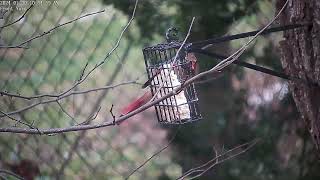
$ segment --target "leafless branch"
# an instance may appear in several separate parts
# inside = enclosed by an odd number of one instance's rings
[[[82,71],[79,78],[79,81],[82,79],[86,69],[89,63],[87,62],[85,65],[85,66]]]
[[[131,18],[121,32],[116,44],[115,45],[112,49],[101,62],[97,64],[84,76],[84,73],[88,63],[85,66],[81,73],[80,78],[72,87],[66,90],[59,94],[54,95],[52,94],[47,94],[31,96],[22,96],[18,94],[16,94],[5,92],[0,92],[0,95],[5,95],[7,96],[20,98],[29,100],[32,99],[40,98],[44,97],[48,97],[55,98],[49,100],[41,101],[41,100],[38,102],[22,108],[18,110],[7,113],[9,115],[10,115],[22,112],[30,109],[35,107],[39,105],[46,104],[58,101],[71,95],[82,94],[100,90],[104,90],[106,89],[113,88],[120,85],[131,84],[135,83],[137,82],[123,83],[115,86],[99,88],[90,89],[85,91],[71,91],[80,84],[96,69],[103,64],[107,59],[118,47],[122,39],[123,35],[127,29],[130,25],[134,18],[138,2],[138,0],[136,0],[133,12]],[[103,11],[99,11],[95,13],[90,13],[63,24],[59,25],[48,31],[42,34],[47,34],[54,30],[55,29],[62,26],[73,22],[81,18],[91,15],[99,13],[104,12],[104,9]],[[40,36],[36,36],[36,37],[40,37],[43,35],[38,35]],[[4,117],[4,115],[0,115],[0,117]],[[23,42],[22,45],[24,44]]]
[[[181,180],[193,174],[197,173],[197,174],[193,176],[188,178],[189,179],[193,179],[197,178],[201,176],[207,172],[215,166],[233,158],[237,157],[237,156],[246,152],[259,142],[259,139],[258,139],[253,140],[253,141],[242,144],[231,149],[218,155],[217,152],[215,157],[205,163],[201,165],[196,167],[189,170],[179,177],[178,176],[177,180]]]
[[[95,119],[96,119],[101,109],[101,107],[99,107],[97,111],[92,113],[86,120],[81,123],[77,124],[77,126],[82,125],[88,124]]]
[[[30,100],[28,99],[47,97],[54,97],[54,99],[51,99],[43,101],[39,100],[41,101],[32,104],[28,106],[21,108],[21,109],[5,113],[8,115],[11,115],[23,112],[24,111],[31,109],[37,106],[51,103],[56,102],[63,99],[73,95],[87,94],[86,93],[101,91],[114,88],[121,86],[128,85],[137,84],[141,85],[137,82],[137,80],[134,81],[130,81],[117,84],[113,85],[96,88],[89,89],[87,90],[77,91],[73,91],[63,95],[64,96],[55,95],[51,95],[47,94],[35,96],[23,96],[16,94],[10,94],[5,92],[1,92],[0,94],[1,96],[1,93],[5,94],[5,93],[12,97],[16,97]],[[0,118],[6,116],[4,115],[0,115]]]
[[[73,91],[63,96],[64,98],[69,96],[72,95],[86,94],[87,93],[101,91],[114,88],[125,85],[134,84],[142,85],[136,81],[138,80],[133,80],[131,81],[125,82],[113,85],[106,86],[94,88],[91,88],[87,90],[77,91]],[[0,91],[0,96],[6,96],[14,98],[19,98],[29,100],[41,98],[57,98],[62,97],[62,93],[58,94],[45,94],[30,96],[26,96],[18,94],[11,93],[4,91]]]
[[[132,15],[130,19],[121,32],[116,43],[111,50],[107,54],[103,60],[98,63],[85,75],[84,74],[85,71],[88,65],[88,63],[87,62],[84,68],[83,68],[81,72],[80,78],[73,86],[68,89],[58,94],[46,94],[30,96],[24,96],[17,94],[11,93],[4,91],[0,91],[0,95],[3,96],[3,95],[7,96],[20,98],[29,100],[34,99],[46,97],[53,97],[57,98],[62,97],[71,91],[76,87],[85,81],[91,73],[106,62],[106,61],[110,56],[119,46],[123,36],[126,31],[132,22],[134,18],[138,3],[138,0],[136,0]],[[54,30],[55,29],[62,26],[73,22],[81,18],[83,18],[87,16],[92,15],[99,13],[104,12],[104,10],[93,13],[92,13],[84,15],[78,18],[63,24],[59,25],[48,31],[42,34],[47,34]],[[95,91],[97,90],[95,89],[90,89],[92,90],[88,90],[88,92]],[[24,44],[26,43],[22,43],[22,45]],[[36,36],[37,37],[40,35]]]
[[[239,57],[248,47],[263,31],[269,27],[282,12],[288,3],[289,0],[287,0],[283,7],[275,17],[260,31],[253,37],[243,46],[238,50],[230,56],[222,61],[211,69],[207,71],[201,73],[189,79],[183,84],[181,86],[177,87],[170,92],[161,97],[156,99],[125,115],[118,118],[115,122],[118,124],[139,113],[170,97],[176,94],[188,85],[194,82],[200,78],[217,71],[220,71],[229,65]],[[113,121],[107,121],[100,124],[92,125],[88,125],[74,126],[63,128],[40,129],[38,131],[33,129],[15,128],[0,128],[0,132],[24,133],[31,134],[44,134],[61,133],[75,131],[80,131],[99,128],[111,126],[115,126]],[[86,78],[89,75],[87,74]]]
[[[196,81],[195,80],[194,84],[199,85],[200,84],[204,84],[210,82],[219,78],[222,77],[223,73],[222,72],[219,72],[215,73],[205,79]]]
[[[75,91],[71,91],[80,84],[96,69],[103,64],[112,53],[116,50],[120,43],[122,39],[124,33],[130,25],[134,18],[138,2],[138,0],[136,0],[136,1],[133,12],[131,18],[121,32],[116,44],[115,45],[112,49],[101,62],[97,64],[83,77],[83,73],[88,65],[86,65],[82,71],[82,75],[80,76],[80,80],[77,81],[72,87],[61,93],[56,95],[49,94],[39,95],[28,97],[6,92],[0,92],[0,95],[4,95],[26,99],[32,99],[44,97],[55,97],[55,99],[54,99],[43,101],[38,102],[25,107],[18,110],[7,113],[9,115],[19,113],[30,109],[35,107],[39,105],[51,103],[57,101],[58,101],[71,95],[82,94],[100,90],[106,90],[104,89],[114,88],[115,86],[111,87],[97,88],[85,91],[79,92]],[[90,14],[88,14],[77,18],[78,19],[82,17],[88,16]],[[121,83],[120,85],[129,84],[127,83]],[[67,22],[69,23],[74,22],[76,19],[72,21]],[[101,12],[105,12],[103,11],[105,10],[97,12],[97,13]],[[5,115],[0,115],[1,118]],[[135,82],[131,82],[131,84],[133,83],[137,83]],[[91,13],[91,15],[93,14],[95,13]],[[60,26],[55,26],[58,27]]]
[[[56,101],[62,111],[63,112],[70,118],[73,120],[76,119],[66,111],[63,107],[59,101]]]
[[[110,110],[109,111],[113,119],[114,124],[115,124],[116,118],[113,112],[114,103],[113,105],[112,103]]]
[[[81,78],[83,79],[78,80],[74,85],[67,90],[60,94],[61,95],[63,95],[69,92],[82,83],[88,78],[91,73],[95,71],[95,70],[106,62],[106,61],[111,55],[119,46],[123,36],[126,31],[131,24],[135,16],[135,13],[137,8],[138,2],[140,0],[136,0],[135,3],[133,11],[130,19],[121,32],[115,45],[107,54],[104,59],[95,65],[86,75]]]
[[[35,128],[31,125],[27,123],[17,119],[11,116],[4,112],[3,113],[0,109],[0,111],[3,115],[16,122],[27,126],[30,128],[34,129]]]
[[[130,177],[144,166],[155,157],[158,156],[158,155],[169,147],[175,139],[179,131],[180,127],[178,127],[178,128],[175,132],[173,136],[166,145],[159,150],[151,156],[145,161],[131,172],[125,179],[128,180]]]
[[[24,18],[28,12],[34,5],[32,5],[34,4],[30,5],[30,7],[25,11],[21,17],[14,21],[5,25],[1,26],[0,25],[0,29],[2,29],[10,26],[18,22]]]
[[[8,170],[0,169],[0,174],[6,174],[14,177],[20,180],[24,180],[25,179],[17,174],[15,174],[15,173]]]
[[[229,150],[224,152],[219,155],[217,151],[215,151],[215,157],[205,163],[201,165],[191,169],[184,173],[181,177],[185,176],[184,177],[188,176],[193,173],[196,172],[200,171],[204,172],[204,168],[205,170],[207,166],[211,167],[212,165],[216,165],[222,161],[219,161],[219,158],[226,156],[227,156],[231,153],[240,149],[246,146],[249,146],[240,152],[241,154],[244,151],[248,150],[248,149],[259,141],[255,140],[254,141],[248,142],[235,147]],[[231,154],[232,156],[235,154]]]
[[[79,17],[64,23],[58,25],[40,34],[30,38],[16,45],[4,46],[0,46],[0,48],[19,48],[28,43],[34,40],[42,37],[51,33],[55,30],[61,27],[72,23],[86,17],[94,15],[105,12],[105,10],[101,10],[101,11],[94,12],[92,13],[88,13]]]

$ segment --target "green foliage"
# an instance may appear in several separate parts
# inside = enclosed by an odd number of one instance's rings
[[[143,34],[142,38],[151,39],[156,34],[164,35],[166,29],[172,26],[177,26],[184,34],[189,27],[192,16],[196,16],[196,21],[193,30],[193,35],[200,34],[204,38],[211,37],[215,34],[224,32],[229,25],[241,17],[255,12],[256,0],[244,0],[240,1],[234,0],[196,0],[198,1],[190,0],[176,0],[166,1],[156,0],[152,1],[142,0],[139,3],[139,7],[135,18],[140,28],[141,34]],[[103,0],[104,3],[111,4],[116,8],[129,16],[132,12],[134,3],[131,1],[125,1]]]

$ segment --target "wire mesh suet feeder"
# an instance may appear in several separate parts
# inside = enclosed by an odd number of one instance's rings
[[[183,83],[189,78],[194,75],[194,71],[192,68],[192,62],[188,60],[186,51],[182,49],[179,53],[176,59],[175,58],[177,52],[182,43],[176,42],[172,42],[170,43],[160,44],[153,46],[144,48],[143,51],[148,78],[153,80],[150,83],[151,91],[153,96],[161,97],[167,94]],[[159,123],[164,124],[181,124],[196,121],[202,119],[199,109],[197,93],[194,84],[189,84],[181,92],[162,101],[155,105],[156,112]]]
[[[260,32],[260,30],[242,33],[233,35],[214,38],[186,44],[184,46],[179,52],[176,59],[175,57],[182,43],[178,41],[177,30],[174,28],[169,28],[166,34],[167,43],[160,44],[144,48],[143,51],[146,68],[148,76],[150,82],[151,92],[154,97],[155,94],[158,98],[170,93],[175,88],[179,86],[195,74],[192,62],[188,56],[194,53],[202,54],[210,57],[218,61],[228,58],[218,53],[206,50],[206,48],[214,44],[220,43],[253,36]],[[164,100],[155,105],[158,121],[163,124],[181,124],[200,120],[202,117],[200,113],[195,85],[193,83],[188,85],[178,94]],[[282,72],[278,72],[267,68],[237,60],[231,62],[236,65],[288,80],[301,80],[301,81],[309,84],[309,82],[296,77],[292,77]],[[305,27],[309,24],[292,24],[290,25],[280,26],[266,29],[259,34],[261,35],[298,28]]]

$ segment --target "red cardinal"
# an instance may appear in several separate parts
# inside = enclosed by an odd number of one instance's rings
[[[145,104],[149,101],[151,100],[152,96],[151,92],[149,91],[148,91],[142,95],[142,96],[135,100],[131,103],[121,110],[121,116],[125,115],[137,109]]]
[[[125,115],[133,111],[147,103],[147,102],[151,100],[152,96],[151,92],[149,90],[142,95],[142,96],[135,100],[124,108],[122,109],[121,110],[121,116]],[[148,80],[143,84],[142,88],[145,88],[149,86],[154,78],[160,73],[160,70],[156,70],[155,74]]]
[[[120,111],[121,113],[120,117],[121,116],[125,115],[137,109],[142,106],[148,102],[152,99],[152,95],[149,89],[147,92],[145,92],[142,96],[135,100]],[[196,69],[197,64],[197,60],[194,54],[192,53],[188,53],[185,58],[191,62],[191,67],[194,72]],[[155,74],[142,86],[144,88],[148,87],[155,78],[159,75],[161,71],[160,70],[156,70]],[[169,64],[166,66],[170,67],[171,65]],[[163,74],[169,74],[167,73],[169,72],[165,73]],[[169,70],[167,69],[166,69],[167,71]],[[159,79],[161,79],[160,77]],[[161,83],[160,81],[159,83]]]
[[[39,164],[36,162],[32,160],[28,159],[24,159],[17,163],[3,163],[7,166],[15,173],[20,176],[26,180],[31,180],[35,179],[39,174],[40,176]]]

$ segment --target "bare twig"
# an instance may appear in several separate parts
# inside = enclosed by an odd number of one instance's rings
[[[3,113],[0,109],[0,111],[3,115],[16,122],[27,126],[30,128],[34,129],[35,128],[31,125],[27,123],[17,119],[11,116],[4,112]]]
[[[246,152],[259,142],[259,139],[254,139],[256,140],[242,144],[231,149],[225,152],[220,154],[220,156],[216,151],[216,156],[210,160],[205,163],[201,165],[196,167],[189,170],[179,177],[178,176],[177,180],[181,180],[195,173],[199,173],[187,179],[192,179],[197,178],[201,176],[211,169],[215,166],[233,158],[237,157],[237,156]]]
[[[114,114],[113,115],[113,110],[114,104],[112,104],[110,110],[109,111],[113,119],[113,123],[115,124],[116,118]]]
[[[176,94],[188,85],[194,82],[200,78],[205,76],[213,72],[220,71],[229,65],[239,57],[248,47],[265,29],[269,27],[282,12],[288,3],[289,0],[287,0],[283,7],[275,17],[260,31],[253,37],[241,48],[224,60],[211,69],[207,71],[201,73],[189,79],[183,84],[181,86],[177,87],[170,92],[161,97],[156,99],[125,115],[120,117],[116,121],[116,125],[139,113],[166,99]],[[42,129],[38,131],[33,129],[15,128],[0,128],[0,132],[26,133],[29,134],[39,134],[39,131],[43,134],[59,133],[75,131],[80,131],[99,128],[115,125],[113,121],[107,121],[101,124],[91,125],[73,126],[64,128],[60,128]]]
[[[56,101],[62,111],[63,112],[69,117],[73,120],[76,119],[74,117],[65,110],[59,101]]]
[[[88,124],[95,119],[96,119],[101,109],[101,107],[99,107],[97,111],[92,113],[86,120],[81,123],[77,124],[77,126],[81,125],[85,125]]]
[[[132,15],[130,19],[121,32],[115,45],[107,54],[104,59],[95,65],[82,79],[78,81],[71,87],[59,95],[63,95],[69,92],[82,83],[89,77],[91,73],[97,69],[99,67],[105,63],[106,61],[111,55],[119,46],[123,36],[126,31],[132,22],[135,16],[135,13],[137,8],[138,2],[140,0],[136,0],[133,11]]]
[[[82,79],[86,69],[89,63],[87,62],[85,65],[85,66],[82,71],[79,78],[79,81]]]
[[[8,170],[0,169],[0,174],[6,174],[14,177],[20,180],[24,180],[24,178],[15,173]]]
[[[40,34],[30,38],[16,45],[4,46],[0,46],[0,48],[16,48],[21,47],[26,44],[34,40],[49,34],[53,32],[55,30],[61,27],[69,24],[79,20],[86,17],[94,15],[105,12],[105,10],[101,10],[101,11],[94,12],[92,13],[88,13],[79,17],[64,23],[58,25]]]
[[[99,90],[103,90],[110,87],[108,87],[101,89],[100,88],[96,89],[91,89],[84,92],[80,92],[72,91],[72,90],[80,84],[96,69],[103,64],[112,53],[116,50],[120,43],[122,39],[124,33],[130,25],[134,18],[138,2],[138,0],[136,0],[136,1],[133,12],[131,18],[121,32],[116,44],[115,45],[112,49],[101,62],[95,65],[85,76],[81,75],[81,79],[75,83],[72,87],[61,93],[56,95],[48,94],[32,96],[32,97],[23,96],[6,92],[0,92],[0,95],[5,95],[13,97],[17,97],[25,99],[31,99],[43,97],[55,97],[55,99],[48,100],[41,102],[41,101],[30,105],[20,109],[20,110],[13,111],[8,113],[9,115],[19,113],[28,110],[37,106],[43,104],[51,103],[62,99],[67,97],[71,95],[86,93]],[[87,66],[85,66],[85,67],[82,71],[83,73]],[[0,117],[3,117],[3,115],[1,116],[0,114]],[[89,14],[85,15],[88,16],[88,15]],[[123,84],[122,82],[121,85]],[[70,93],[71,90],[72,92]]]
[[[120,86],[132,84],[135,84],[142,85],[136,81],[138,80],[133,80],[131,81],[125,82],[113,85],[105,86],[101,87],[93,88],[87,90],[77,91],[73,91],[67,95],[66,95],[62,97],[67,97],[71,95],[76,95],[83,94],[105,90],[115,88]],[[6,96],[14,98],[19,98],[29,100],[41,98],[46,98],[44,97],[51,98],[57,98],[61,97],[61,94],[43,94],[31,96],[26,96],[18,94],[11,93],[4,91],[0,91],[0,96]]]
[[[76,87],[85,81],[91,73],[106,62],[106,61],[111,55],[119,46],[123,36],[126,31],[132,22],[134,18],[138,3],[138,0],[136,0],[132,15],[130,19],[121,32],[116,43],[111,50],[107,54],[103,60],[98,63],[85,75],[84,74],[86,68],[88,63],[84,67],[81,72],[80,79],[73,85],[68,89],[58,94],[46,94],[30,96],[23,96],[16,94],[3,91],[0,91],[0,95],[4,95],[7,96],[20,98],[29,100],[32,99],[40,98],[45,97],[55,97],[57,98],[63,96],[71,91]],[[46,32],[50,33],[53,30],[63,25],[71,23],[81,18],[91,15],[99,13],[104,12],[104,10],[94,13],[90,13],[68,22],[57,26]],[[91,90],[94,91],[96,90]]]
[[[71,91],[89,77],[89,75],[96,69],[103,64],[104,64],[107,59],[118,47],[122,39],[124,33],[130,25],[134,18],[138,2],[138,0],[136,0],[136,1],[132,15],[130,19],[126,25],[121,32],[116,44],[115,45],[112,49],[101,62],[97,64],[84,76],[84,72],[87,66],[87,64],[82,71],[80,78],[72,87],[66,90],[59,94],[54,95],[52,94],[47,94],[31,96],[22,96],[18,94],[16,94],[5,92],[0,92],[0,95],[5,95],[7,96],[20,98],[29,100],[32,99],[40,98],[45,97],[52,97],[56,99],[52,99],[44,101],[37,102],[25,107],[18,110],[7,113],[8,115],[19,113],[30,109],[42,104],[52,103],[53,102],[58,101],[71,95],[73,95],[87,93],[95,91],[108,89],[110,88],[114,88],[115,86],[99,88],[92,89],[80,92],[75,91]],[[50,33],[52,30],[62,26],[63,25],[73,22],[79,19],[84,17],[102,12],[104,12],[104,9],[103,11],[99,11],[95,13],[92,13],[85,15],[61,25],[59,25],[52,29],[44,33]],[[121,85],[128,84],[130,83],[121,83]],[[4,115],[0,115],[0,117],[4,117]],[[135,82],[131,82],[132,85],[132,83],[136,83],[136,80]]]
[[[96,88],[89,89],[87,90],[77,91],[73,91],[69,93],[62,96],[45,94],[46,95],[33,96],[27,97],[29,96],[23,96],[15,94],[10,94],[10,96],[15,97],[17,97],[25,99],[30,99],[42,97],[55,97],[54,99],[44,100],[46,101],[41,101],[37,102],[25,107],[18,110],[13,111],[5,113],[8,115],[11,115],[23,112],[24,111],[31,109],[37,106],[51,103],[56,102],[67,97],[74,95],[86,94],[87,93],[101,91],[114,88],[121,86],[135,84],[141,84],[137,83],[137,80],[133,81],[130,81],[117,84],[113,85]],[[6,116],[4,115],[0,115],[0,118]]]
[[[256,6],[259,1],[256,1],[254,2],[248,6],[246,6],[246,11],[248,12],[252,10],[253,8],[254,10],[254,6]],[[243,21],[239,21],[235,24],[232,23],[231,28],[228,29],[231,30],[229,29],[234,29],[234,27],[236,27]],[[205,49],[209,48],[215,44],[208,44],[200,48],[204,50]],[[224,36],[226,36],[231,33],[229,32],[225,33],[224,32]],[[241,17],[241,18],[245,18],[247,15],[243,16],[245,17]]]
[[[219,78],[222,77],[223,73],[221,72],[217,72],[217,73],[211,76],[207,77],[207,79],[196,81],[193,83],[196,85],[204,84],[210,82]]]
[[[0,26],[0,29],[2,29],[10,26],[18,22],[24,18],[28,12],[34,5],[33,4],[31,5],[30,6],[23,14],[20,18],[12,22],[2,26]]]
[[[187,80],[185,84],[189,84],[193,82],[201,77],[208,75],[211,73],[218,72],[220,71],[229,65],[240,57],[243,53],[256,38],[272,24],[280,15],[281,14],[288,3],[289,0],[287,0],[285,4],[284,4],[282,8],[274,18],[263,28],[254,36],[244,45],[239,49],[227,58],[222,61],[215,66],[211,69],[207,71],[200,73],[197,75]]]
[[[166,145],[159,150],[151,156],[145,161],[131,172],[125,179],[127,180],[128,179],[135,173],[151,160],[155,157],[157,156],[166,149],[170,146],[175,139],[179,131],[180,127],[178,127],[178,128],[171,139],[169,141]]]

